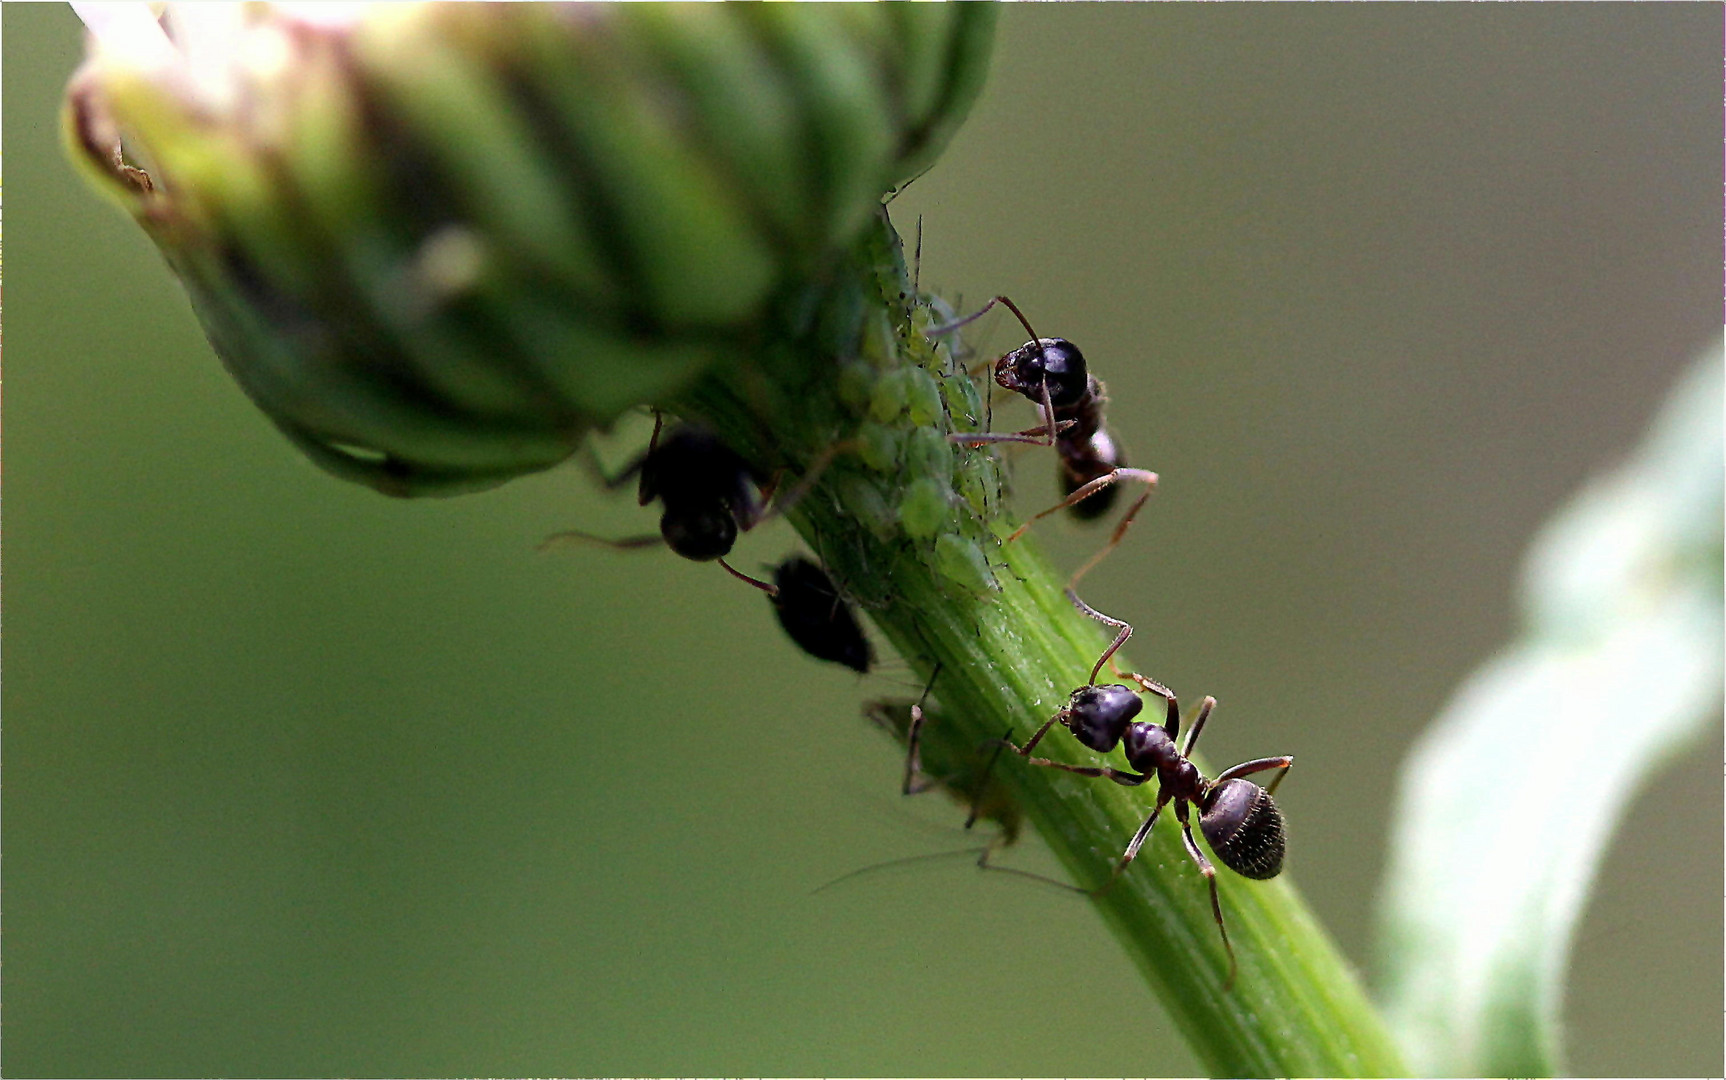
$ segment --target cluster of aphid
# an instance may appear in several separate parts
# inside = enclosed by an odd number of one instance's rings
[[[1041,424],[1019,432],[959,432],[942,436],[949,443],[972,447],[1004,442],[1051,446],[1056,451],[1066,499],[1033,517],[1007,538],[1010,543],[1035,521],[1065,508],[1086,521],[1109,512],[1120,481],[1141,483],[1145,489],[1119,521],[1106,545],[1071,577],[1066,595],[1082,612],[1115,628],[1116,636],[1094,664],[1088,681],[1020,747],[1001,739],[980,767],[963,762],[943,743],[935,768],[924,769],[925,702],[940,673],[938,665],[918,702],[875,702],[865,709],[869,716],[907,745],[903,792],[942,789],[970,806],[967,828],[980,817],[999,823],[998,845],[1012,844],[1020,827],[1020,810],[988,778],[1001,751],[1009,747],[1033,764],[1136,787],[1157,780],[1156,803],[1119,858],[1107,883],[1088,892],[1096,896],[1111,887],[1139,852],[1163,809],[1172,803],[1187,853],[1207,880],[1213,913],[1229,958],[1231,985],[1236,964],[1221,911],[1213,867],[1192,837],[1191,811],[1218,860],[1247,879],[1267,879],[1281,872],[1285,829],[1271,794],[1294,760],[1287,756],[1253,759],[1206,779],[1189,758],[1216,702],[1204,697],[1182,746],[1176,745],[1182,722],[1175,692],[1153,679],[1113,668],[1112,657],[1133,632],[1131,625],[1090,608],[1076,593],[1080,579],[1118,545],[1158,481],[1155,473],[1126,467],[1119,447],[1104,427],[1105,392],[1076,346],[1061,338],[1039,338],[1013,302],[1002,295],[971,316],[929,330],[931,340],[951,334],[1000,303],[1013,312],[1031,338],[993,363],[993,382],[1037,405]],[[800,483],[774,500],[780,477],[766,475],[706,430],[684,423],[666,433],[660,420],[646,453],[606,485],[615,487],[638,475],[640,503],[661,502],[660,534],[607,541],[581,532],[558,533],[550,539],[581,538],[627,548],[664,544],[686,559],[717,562],[729,573],[768,594],[783,629],[805,653],[867,674],[873,664],[873,651],[847,599],[819,563],[795,555],[774,567],[771,583],[748,576],[724,561],[740,535],[792,506],[809,491],[840,450],[860,448],[858,441],[832,448],[807,468]],[[1065,726],[1083,746],[1102,754],[1122,746],[1130,768],[1079,766],[1029,756],[1054,725]],[[1167,705],[1162,724],[1138,720],[1144,693],[1162,697]],[[1105,664],[1133,685],[1096,682]],[[1266,771],[1278,772],[1267,789],[1244,778]],[[985,867],[996,844],[989,845],[978,862]]]

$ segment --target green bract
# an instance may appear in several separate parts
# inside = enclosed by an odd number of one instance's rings
[[[355,6],[173,5],[159,21],[142,4],[90,9],[91,55],[69,85],[65,115],[68,145],[88,176],[139,220],[183,280],[214,347],[253,400],[321,466],[393,494],[445,493],[487,486],[562,461],[589,429],[638,404],[668,399],[714,364],[746,362],[768,334],[776,304],[853,242],[885,190],[927,166],[956,128],[983,78],[994,13],[985,5],[642,5],[431,4]]]

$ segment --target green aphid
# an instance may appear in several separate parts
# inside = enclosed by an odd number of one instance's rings
[[[971,455],[958,471],[958,491],[978,516],[987,516],[991,508],[999,506],[1001,493],[1001,479],[997,459],[991,454],[980,453]]]
[[[858,429],[859,455],[870,468],[878,472],[891,473],[897,470],[905,436],[900,429],[866,420]]]
[[[937,428],[919,427],[911,431],[905,441],[905,456],[913,476],[939,478],[945,483],[951,478],[955,467],[955,448]]]
[[[897,361],[898,356],[896,339],[886,311],[875,310],[869,314],[861,336],[860,351],[862,356],[877,367],[885,367]]]
[[[984,412],[982,399],[973,380],[963,373],[939,379],[939,387],[946,403],[947,411],[954,419],[955,426],[965,430],[980,430],[983,423]]]
[[[854,519],[859,521],[879,540],[885,541],[892,537],[897,527],[896,515],[877,485],[861,475],[851,474],[841,478],[838,483],[840,496],[847,510]]]
[[[881,375],[874,384],[869,405],[869,416],[878,423],[887,423],[899,417],[907,408],[910,389],[910,371],[916,369],[898,368]]]
[[[946,482],[925,476],[914,481],[907,487],[899,506],[899,521],[907,535],[915,539],[929,539],[944,529],[952,521],[951,502],[951,491]]]
[[[908,410],[913,423],[920,425],[939,425],[945,428],[945,411],[940,391],[933,376],[919,366],[905,369],[908,381]]]
[[[953,533],[945,533],[936,540],[934,555],[934,568],[949,582],[974,595],[984,595],[997,590],[998,586],[989,568],[983,551],[975,542]]]
[[[867,363],[858,360],[846,363],[840,370],[837,386],[838,394],[844,405],[855,413],[860,414],[870,407],[876,376],[874,369]]]

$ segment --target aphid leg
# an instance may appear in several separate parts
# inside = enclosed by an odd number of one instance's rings
[[[983,797],[987,790],[990,778],[1002,752],[1011,744],[1009,740],[1011,728],[1000,739],[995,741],[988,760],[978,780],[964,825],[966,829],[972,828],[980,815]]]
[[[1233,988],[1237,970],[1237,963],[1234,951],[1228,937],[1220,906],[1215,869],[1199,848],[1192,834],[1186,804],[1182,801],[1176,804],[1175,811],[1182,830],[1184,844],[1189,855],[1199,867],[1207,882],[1215,920],[1218,926],[1229,961],[1229,972],[1224,984],[1225,993]]]
[[[1088,891],[1076,886],[1044,875],[1014,867],[997,865],[992,862],[993,855],[1008,845],[1007,834],[999,831],[981,850],[976,865],[982,870],[1008,874],[1056,887],[1066,891],[1084,895]]]
[[[1088,685],[1095,685],[1097,677],[1101,669],[1132,635],[1134,630],[1131,624],[1104,614],[1092,608],[1081,599],[1073,588],[1069,587],[1066,591],[1067,598],[1083,613],[1108,625],[1117,629],[1116,637],[1099,658],[1090,673]]]
[[[1034,515],[1008,537],[1008,543],[1017,539],[1037,521],[1073,506],[1106,487],[1123,480],[1143,483],[1147,489],[1123,516],[1107,544],[1075,577],[1080,576],[1120,543],[1126,531],[1158,483],[1158,475],[1151,471],[1134,468],[1117,468],[1079,487],[1064,500]]]
[[[734,577],[776,598],[779,594],[778,588],[773,584],[754,578],[735,569],[724,558],[720,558],[716,561],[725,571]]]
[[[1277,775],[1266,788],[1267,793],[1272,793],[1287,774],[1287,770],[1291,768],[1294,760],[1293,756],[1279,756],[1256,759],[1235,765],[1219,774],[1213,782],[1213,786],[1218,785],[1228,780],[1274,769],[1279,770]]]
[[[922,707],[939,675],[942,664],[937,662],[924,689],[917,702],[912,705],[907,733],[907,749],[902,786],[902,795],[919,794],[938,784],[935,778],[925,776],[921,765],[920,750],[921,730],[925,721],[925,716]],[[968,829],[974,821],[976,816],[976,803],[974,800],[971,815],[965,824]]]

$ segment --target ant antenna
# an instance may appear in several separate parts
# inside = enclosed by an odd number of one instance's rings
[[[724,558],[720,557],[716,561],[725,571],[734,577],[766,593],[771,597],[775,598],[779,597],[779,589],[773,584],[759,580],[741,572],[730,565]]]

